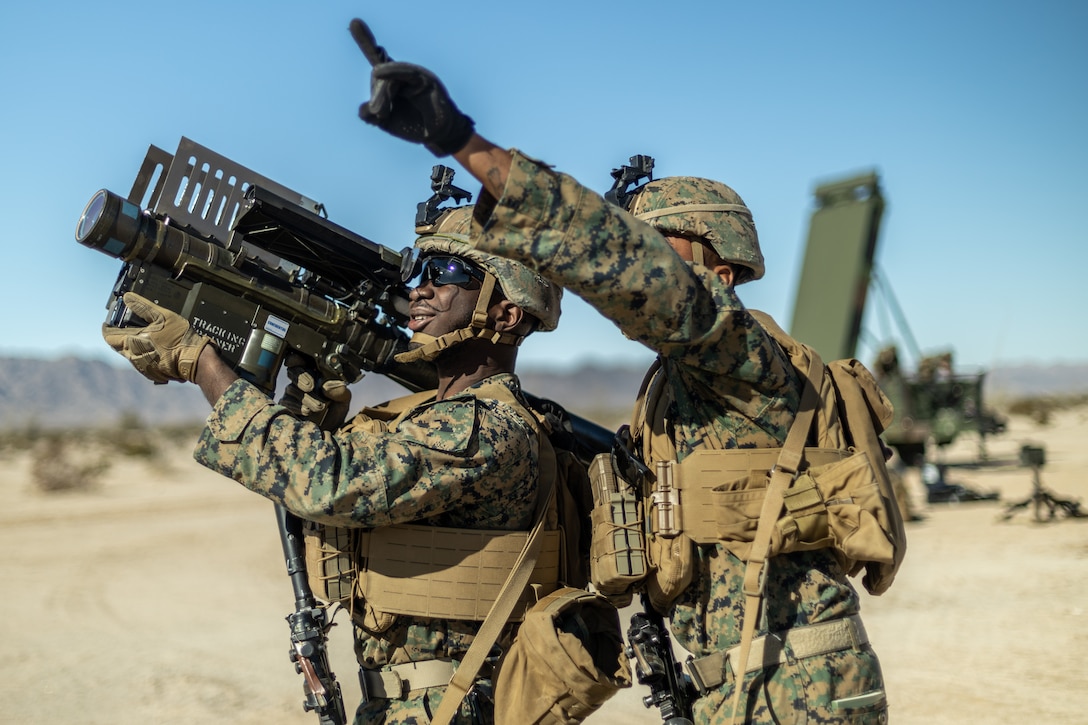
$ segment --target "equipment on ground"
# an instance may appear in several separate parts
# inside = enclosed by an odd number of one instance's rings
[[[886,442],[897,449],[906,465],[917,465],[924,456],[928,441],[944,447],[964,431],[974,431],[981,437],[980,450],[984,456],[985,437],[1005,430],[1005,420],[983,406],[983,383],[986,372],[966,373],[953,371],[951,352],[922,356],[886,279],[875,266],[874,259],[885,203],[877,172],[872,171],[818,185],[814,191],[815,200],[790,329],[791,336],[815,348],[825,360],[854,357],[863,334],[862,323],[869,291],[878,293],[894,320],[918,367],[912,374],[902,368],[898,346],[884,346],[872,367],[882,388],[895,406],[895,420],[883,436]]]
[[[1001,520],[1009,520],[1019,510],[1032,507],[1035,520],[1039,522],[1053,521],[1059,512],[1064,512],[1066,516],[1071,518],[1088,517],[1088,513],[1081,510],[1079,501],[1060,498],[1043,487],[1040,477],[1040,471],[1045,462],[1045,448],[1024,443],[1020,450],[1020,464],[1032,468],[1033,476],[1033,490],[1031,495],[1021,501],[1010,504],[1006,508]]]
[[[972,501],[996,501],[1001,497],[997,491],[979,491],[960,484],[948,481],[946,477],[947,465],[927,462],[921,465],[921,478],[926,490],[926,499],[928,504],[945,503],[955,504]]]

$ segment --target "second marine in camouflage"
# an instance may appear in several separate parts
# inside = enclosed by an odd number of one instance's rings
[[[365,121],[440,154],[450,154],[484,185],[485,194],[477,203],[473,241],[478,248],[522,262],[590,303],[628,335],[659,353],[658,403],[639,401],[634,418],[647,420],[644,452],[650,464],[658,457],[677,461],[704,449],[759,449],[781,447],[797,411],[804,382],[786,350],[736,296],[735,285],[763,275],[763,261],[750,211],[732,189],[718,182],[681,176],[649,183],[635,197],[629,214],[575,181],[518,152],[504,150],[472,131],[472,122],[458,110],[430,70],[390,61],[384,51],[376,52],[369,32],[355,34],[372,65],[371,98],[359,111]],[[771,651],[763,643],[778,642],[783,654],[766,662],[760,657],[744,678],[743,712],[734,713],[732,704],[738,683],[725,657],[741,640],[745,563],[720,542],[695,545],[685,538],[663,539],[651,557],[661,564],[648,582],[652,599],[668,609],[677,641],[698,660],[718,658],[722,676],[706,684],[693,709],[699,723],[757,722],[874,723],[885,721],[887,705],[879,663],[858,618],[859,599],[841,562],[830,548],[777,555],[768,571],[758,627],[760,653]]]
[[[477,243],[480,247],[537,265],[542,273],[582,297],[618,324],[625,334],[658,351],[667,402],[662,410],[636,410],[635,417],[664,428],[676,453],[648,450],[647,465],[662,455],[682,458],[702,448],[760,448],[781,446],[798,405],[801,383],[785,352],[743,306],[734,289],[712,267],[691,264],[692,236],[707,240],[751,279],[764,273],[750,214],[729,187],[704,180],[674,178],[648,183],[631,204],[635,216],[676,207],[677,216],[653,216],[648,224],[636,221],[572,180],[516,153],[500,197]],[[810,722],[864,721],[864,714],[876,716],[885,708],[882,679],[875,652],[862,643],[806,660],[792,661],[749,676],[764,683],[752,689],[747,714],[755,722],[769,722],[800,709],[807,710]],[[698,659],[737,646],[743,612],[743,562],[720,545],[693,547],[694,561],[682,563],[685,552],[656,556],[659,567],[648,582],[652,598],[667,606],[677,642]],[[760,634],[781,633],[808,625],[852,617],[858,613],[858,597],[832,552],[824,550],[781,555],[769,569]],[[733,681],[725,681],[695,702],[698,722],[730,722]],[[685,221],[682,206],[735,204],[729,212],[688,211]],[[529,245],[521,219],[533,219],[535,241]],[[847,703],[856,696],[865,696],[850,713]]]
[[[535,329],[553,330],[560,316],[560,289],[520,265],[467,247],[464,236],[471,208],[453,209],[418,245],[422,255],[420,284],[410,293],[413,339],[420,344],[414,355],[436,360],[439,388],[363,412],[339,430],[328,432],[268,399],[258,388],[234,374],[185,320],[129,293],[125,300],[141,318],[157,321],[147,328],[105,328],[106,340],[150,378],[196,382],[214,407],[195,453],[196,460],[278,503],[303,519],[331,526],[379,531],[412,522],[461,530],[525,531],[532,525],[542,464],[539,434],[514,372],[518,341]],[[454,669],[471,644],[482,620],[399,614],[396,601],[389,611],[378,611],[362,600],[355,614],[356,648],[367,696],[356,711],[355,722],[413,723],[430,721]],[[456,723],[485,723],[491,720],[491,680],[486,672],[453,718]],[[508,644],[517,626],[509,625],[501,639]]]

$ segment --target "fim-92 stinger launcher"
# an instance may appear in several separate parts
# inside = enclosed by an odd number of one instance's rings
[[[213,339],[222,357],[237,373],[271,394],[285,355],[292,349],[312,359],[324,377],[356,382],[366,370],[383,374],[412,389],[429,389],[435,379],[432,365],[411,367],[394,364],[391,356],[407,348],[407,280],[414,260],[410,250],[395,252],[327,220],[323,206],[183,137],[173,156],[152,145],[126,199],[104,188],[93,195],[78,222],[75,238],[81,243],[125,262],[107,304],[110,326],[134,324],[120,297],[131,290],[187,318],[195,330]]]

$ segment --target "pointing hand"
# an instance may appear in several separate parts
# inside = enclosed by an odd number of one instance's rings
[[[385,49],[377,44],[370,28],[361,19],[352,19],[349,28],[352,36],[372,67],[370,99],[359,107],[359,115],[362,120],[404,140],[423,145],[438,157],[448,156],[462,149],[474,135],[474,121],[457,108],[441,81],[430,71],[418,65],[393,61]]]

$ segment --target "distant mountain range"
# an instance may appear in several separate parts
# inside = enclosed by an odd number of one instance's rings
[[[210,408],[196,386],[187,384],[153,385],[127,365],[74,357],[43,359],[0,357],[0,429],[24,428],[31,426],[46,428],[66,428],[113,425],[124,416],[135,416],[147,425],[172,425],[200,422],[208,415]],[[560,402],[576,413],[610,427],[626,418],[642,378],[642,369],[585,367],[566,375],[537,370],[523,370],[520,376],[525,389],[538,396]],[[352,387],[354,406],[377,403],[405,394],[405,389],[382,376],[368,375]],[[277,389],[281,392],[286,382],[282,380]]]
[[[73,357],[50,359],[0,357],[0,429],[24,428],[31,425],[46,428],[106,426],[117,423],[124,415],[134,415],[148,425],[197,423],[205,418],[210,410],[196,386],[172,383],[164,386],[153,385],[127,365]],[[612,429],[627,419],[644,370],[593,365],[559,373],[532,367],[519,372],[525,389],[536,395],[562,403],[573,412]],[[985,389],[988,400],[1006,400],[1044,395],[1082,394],[1088,392],[1088,363],[1045,366],[1038,365],[997,368],[987,373]],[[368,376],[352,388],[355,405],[372,404],[393,398],[405,392],[400,386],[379,376]]]
[[[1040,396],[1080,395],[1088,392],[1088,363],[1069,363],[1065,364],[1009,366],[992,369],[987,374],[984,385],[984,393],[992,399],[1013,399]]]

